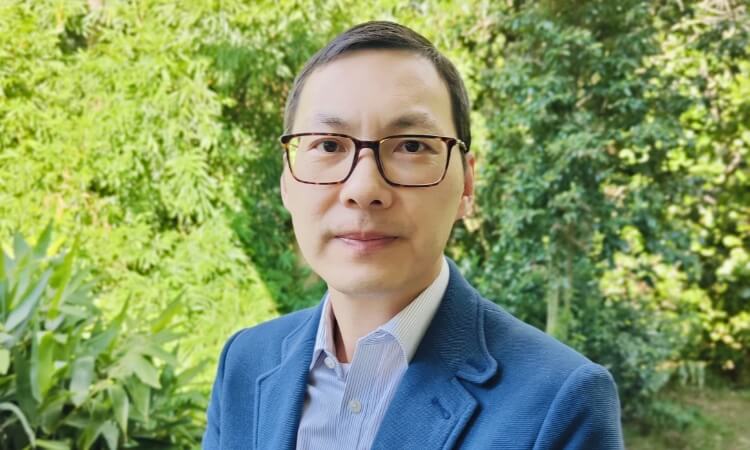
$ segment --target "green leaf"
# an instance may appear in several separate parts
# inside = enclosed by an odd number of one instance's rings
[[[124,389],[120,385],[114,384],[107,389],[111,400],[115,419],[119,425],[124,435],[127,435],[128,429],[129,408],[130,406],[128,397]]]
[[[14,257],[17,261],[21,259],[29,253],[30,249],[29,245],[24,239],[20,233],[15,233],[13,239],[13,243]]]
[[[128,360],[129,365],[140,380],[148,385],[158,389],[161,388],[158,371],[153,365],[153,364],[141,355],[133,354]]]
[[[183,310],[182,298],[185,291],[183,289],[177,296],[153,322],[151,326],[151,330],[154,334],[158,333],[168,326],[174,317]]]
[[[89,422],[83,430],[79,438],[79,447],[83,450],[88,450],[94,444],[96,440],[102,432],[102,428],[105,423],[104,419],[94,419],[89,421]]]
[[[55,441],[38,439],[36,441],[36,446],[42,448],[50,450],[70,450],[70,444],[68,441],[56,440]]]
[[[0,249],[0,279],[5,283],[7,279],[13,271],[14,267],[14,263],[6,253],[4,250]]]
[[[15,344],[15,342],[18,338],[10,334],[2,332],[0,332],[0,345],[10,348],[12,348]]]
[[[56,267],[53,275],[50,281],[50,285],[55,289],[55,293],[53,297],[50,301],[50,305],[51,315],[55,315],[59,305],[60,301],[68,283],[70,282],[73,271],[74,262],[78,249],[78,243],[77,239],[72,248],[68,251],[63,260],[62,264]]]
[[[36,258],[40,258],[45,257],[51,241],[53,224],[50,220],[47,225],[43,231],[40,235],[33,249],[33,253]]]
[[[172,366],[176,366],[178,362],[174,354],[170,353],[165,350],[159,345],[155,343],[146,341],[142,345],[138,347],[138,351],[143,355],[147,355],[161,360]]]
[[[107,349],[118,334],[127,312],[129,301],[126,301],[119,313],[110,323],[106,330],[97,334],[86,342],[87,350],[87,354],[95,357]]]
[[[60,425],[60,422],[63,417],[63,409],[68,403],[69,396],[67,391],[62,389],[53,391],[54,399],[47,399],[39,411],[39,422],[41,425],[42,429],[48,436],[53,435]]]
[[[69,388],[73,395],[72,399],[75,406],[79,406],[84,402],[88,394],[88,391],[94,377],[94,369],[95,361],[92,356],[84,356],[77,359],[73,364],[73,369]]]
[[[16,373],[15,380],[15,388],[17,400],[20,407],[29,414],[34,411],[39,400],[34,395],[34,389],[32,389],[32,380],[29,359],[18,345],[12,351],[12,355],[13,367]]]
[[[28,361],[29,367],[29,374],[28,376],[30,383],[31,392],[33,397],[38,403],[42,403],[43,400],[41,392],[41,386],[39,382],[39,360],[40,356],[39,354],[40,340],[37,336],[38,332],[32,332],[31,341],[31,356]]]
[[[149,386],[138,381],[138,378],[131,378],[127,384],[127,388],[133,403],[135,413],[145,422],[149,422],[150,400],[151,390]]]
[[[10,280],[9,285],[11,297],[9,302],[6,303],[7,312],[10,312],[21,304],[23,296],[28,293],[29,286],[32,281],[32,271],[33,267],[26,261],[21,261],[17,266],[17,268],[9,280]]]
[[[106,443],[110,450],[116,450],[118,447],[119,434],[119,430],[116,424],[111,420],[106,421],[100,429],[100,433],[104,436]]]
[[[37,356],[32,362],[32,373],[36,373],[36,378],[39,385],[40,394],[41,398],[44,398],[52,385],[53,381],[53,376],[55,371],[54,364],[54,356],[56,343],[53,332],[48,331],[43,333],[39,342],[39,346]]]
[[[209,362],[208,360],[202,360],[200,363],[181,372],[177,377],[178,378],[177,383],[178,386],[184,386],[188,384],[194,377],[203,373],[205,368]]]
[[[51,270],[46,270],[34,289],[25,299],[21,301],[20,305],[12,311],[11,311],[5,324],[5,330],[9,332],[14,330],[18,325],[28,320],[36,307],[39,299],[46,288],[51,275]]]
[[[10,351],[5,348],[0,348],[0,375],[6,375],[10,364]]]
[[[12,413],[17,417],[21,424],[27,436],[32,447],[35,445],[35,435],[33,431],[30,426],[26,417],[20,409],[15,405],[8,402],[0,403],[0,411],[8,411]]]

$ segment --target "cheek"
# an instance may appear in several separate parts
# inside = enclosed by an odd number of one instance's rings
[[[437,245],[444,245],[450,233],[459,204],[461,191],[448,184],[443,187],[442,184],[435,187],[426,189],[437,189],[428,196],[416,195],[408,201],[413,207],[410,212],[411,224],[416,230],[420,230],[418,234],[419,238],[419,244],[428,246]]]
[[[287,206],[292,218],[295,234],[301,246],[308,248],[316,242],[324,229],[323,217],[330,203],[331,194],[314,186],[310,189],[302,191],[299,186],[293,186],[287,193]],[[303,189],[308,186],[302,186]]]

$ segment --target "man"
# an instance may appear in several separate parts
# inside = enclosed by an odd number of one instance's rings
[[[529,325],[522,323],[477,293],[443,254],[453,223],[470,212],[474,185],[474,158],[470,152],[469,99],[455,67],[424,38],[406,27],[387,22],[369,22],[345,31],[314,56],[298,76],[290,94],[285,115],[284,170],[280,180],[282,200],[292,218],[295,234],[304,258],[326,282],[329,290],[319,305],[236,333],[224,347],[213,389],[203,447],[207,449],[485,449],[622,449],[618,398],[613,380],[605,369]]]

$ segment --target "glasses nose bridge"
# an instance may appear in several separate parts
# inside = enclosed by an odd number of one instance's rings
[[[361,155],[361,151],[366,148],[372,149],[374,160],[380,171],[380,140],[362,140],[351,138],[355,145],[354,158],[352,162],[354,168],[359,161]]]
[[[381,166],[380,155],[380,140],[362,140],[350,137],[354,144],[355,149],[349,176],[351,176],[357,167],[360,159],[362,156],[361,151],[366,148],[371,149],[373,154],[373,161],[381,177],[386,178]]]
[[[357,153],[366,148],[370,148],[377,157],[380,147],[380,141],[376,140],[363,140],[353,139]]]

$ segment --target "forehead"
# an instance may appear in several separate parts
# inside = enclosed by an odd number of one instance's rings
[[[411,51],[397,50],[361,50],[345,54],[313,71],[303,85],[294,120],[294,132],[335,130],[354,134],[414,132],[449,135],[455,135],[452,119],[450,96],[446,85],[431,62],[426,58]],[[360,136],[362,138],[375,138],[380,136]]]

